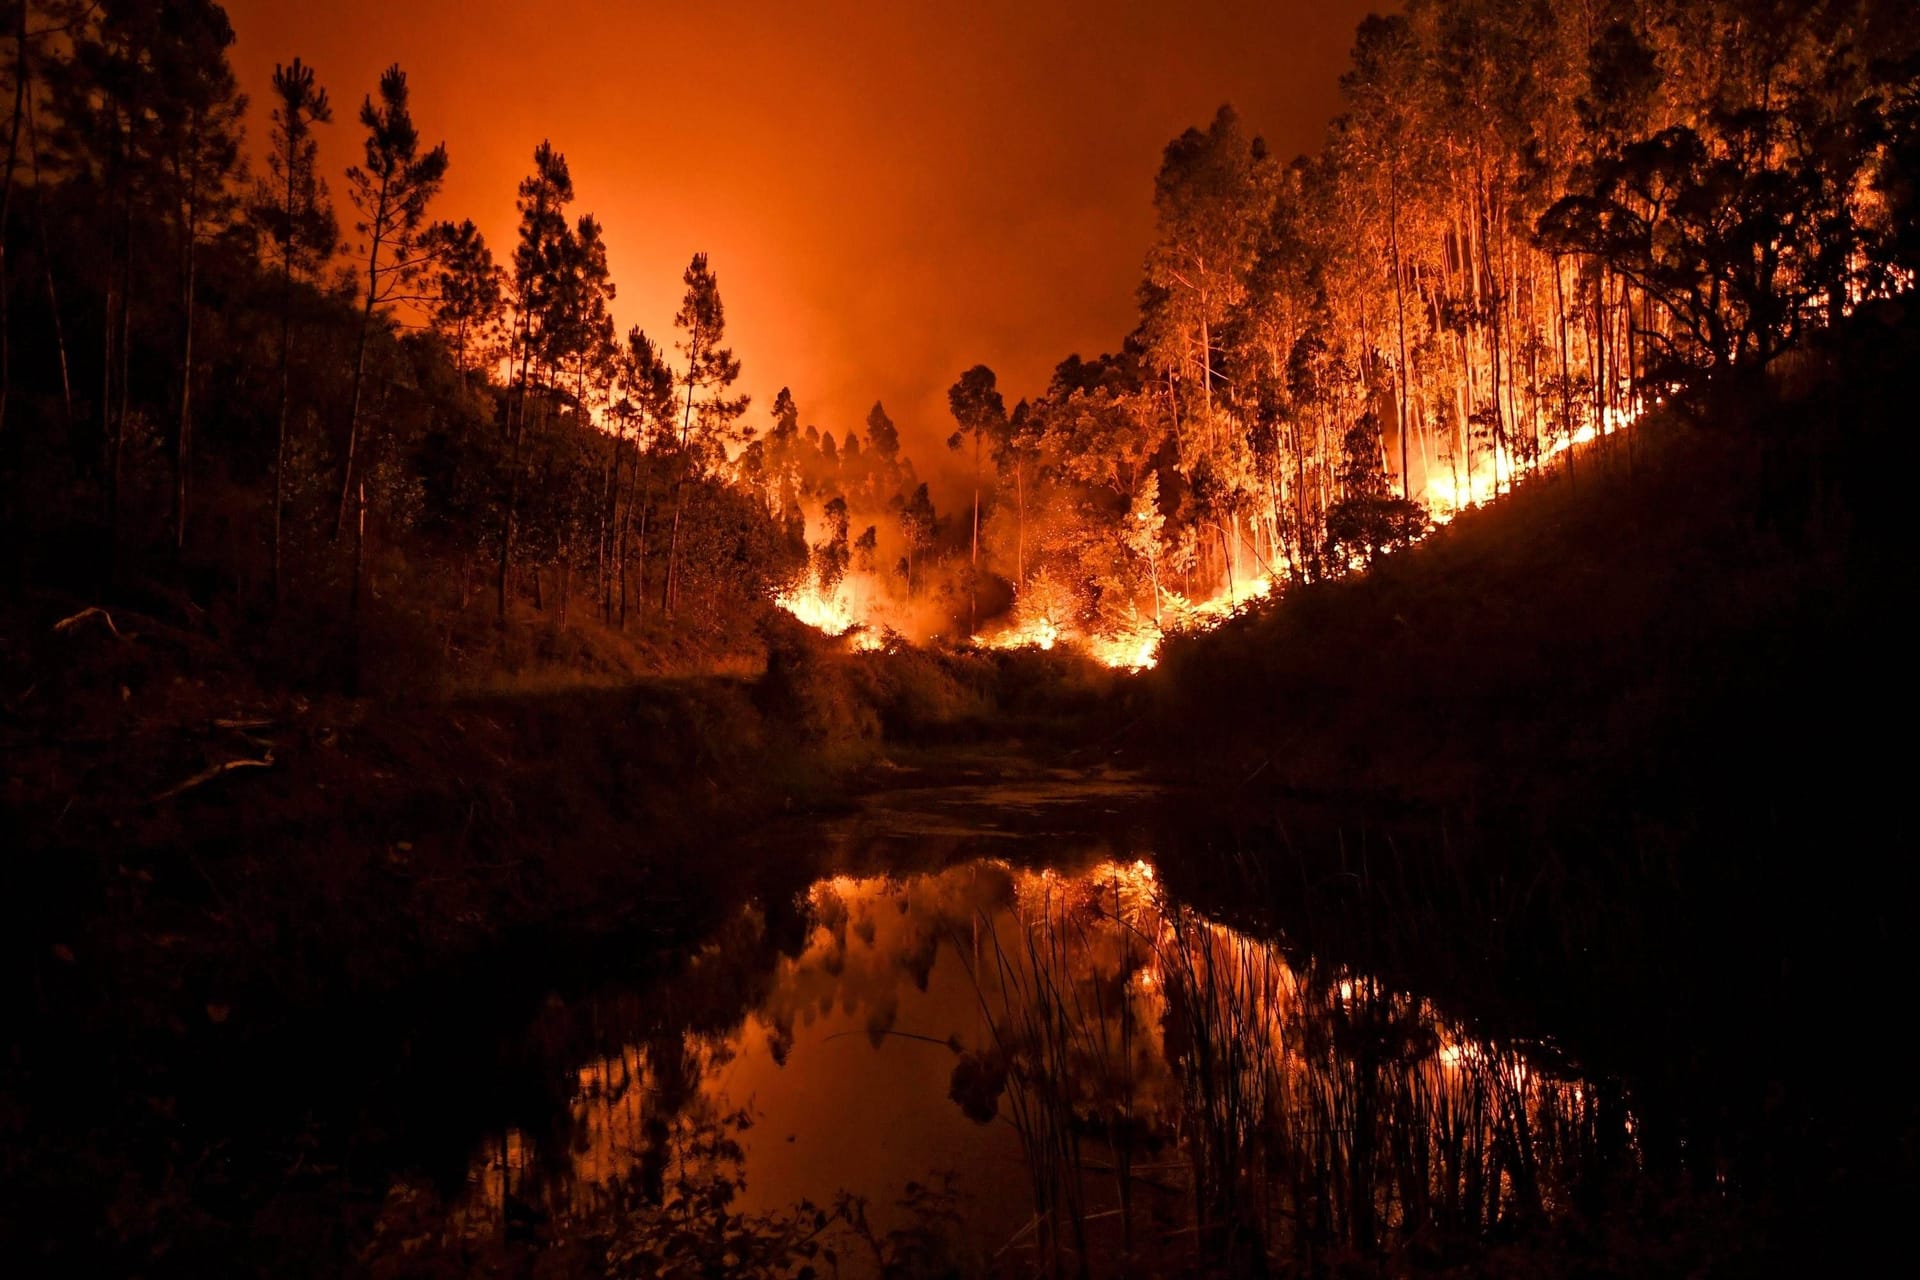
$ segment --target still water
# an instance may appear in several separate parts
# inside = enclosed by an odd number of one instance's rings
[[[1127,797],[1082,785],[899,796],[816,836],[828,871],[798,894],[740,903],[712,935],[647,988],[609,992],[553,1011],[545,1109],[487,1120],[457,1185],[396,1178],[380,1222],[384,1247],[492,1257],[495,1250],[579,1250],[596,1268],[634,1274],[1086,1274],[1239,1273],[1402,1254],[1440,1263],[1551,1223],[1636,1160],[1632,1115],[1617,1093],[1555,1070],[1547,1048],[1488,1041],[1420,996],[1304,954],[1281,937],[1240,933],[1169,892],[1151,849],[1103,830]]]

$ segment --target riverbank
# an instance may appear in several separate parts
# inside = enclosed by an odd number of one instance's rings
[[[716,855],[771,824],[840,808],[854,790],[907,776],[928,780],[979,767],[955,746],[992,756],[1061,748],[1104,693],[1103,676],[1063,655],[858,655],[776,620],[759,677],[664,677],[532,694],[358,698],[274,686],[214,637],[131,606],[46,595],[24,599],[8,618],[10,680],[5,699],[6,826],[18,836],[0,873],[9,1021],[1,1079],[6,1255],[132,1264],[154,1249],[202,1257],[302,1236],[246,1228],[256,1210],[326,1195],[307,1167],[316,1160],[340,1172],[365,1142],[360,1119],[300,1112],[340,1070],[366,1076],[370,1099],[400,1053],[457,1054],[487,1020],[459,1016],[482,1006],[531,1007],[568,974],[632,969],[704,936],[724,909],[805,883],[812,865]],[[260,1114],[235,1120],[230,1098],[259,1096]]]

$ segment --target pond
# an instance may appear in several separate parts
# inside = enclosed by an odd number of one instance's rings
[[[1168,890],[1125,782],[898,793],[806,836],[829,871],[798,893],[738,904],[711,935],[650,984],[552,1004],[527,1032],[546,1096],[480,1119],[460,1178],[396,1177],[381,1212],[374,1255],[584,1250],[599,1268],[634,1274],[1222,1274],[1400,1256],[1439,1264],[1473,1257],[1490,1242],[1540,1235],[1635,1166],[1634,1117],[1619,1092],[1556,1069],[1552,1047],[1488,1040],[1423,997],[1307,953],[1283,937],[1242,933]]]

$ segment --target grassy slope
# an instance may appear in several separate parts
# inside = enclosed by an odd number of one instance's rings
[[[1632,447],[1582,452],[1574,475],[1533,483],[1357,579],[1296,592],[1274,609],[1172,647],[1152,683],[1140,741],[1171,775],[1212,786],[1230,831],[1210,843],[1265,854],[1192,862],[1192,876],[1264,883],[1264,900],[1312,943],[1560,1042],[1585,1068],[1620,1075],[1633,1087],[1650,1157],[1750,1188],[1781,1248],[1829,1248],[1845,1222],[1870,1230],[1898,1184],[1912,1185],[1916,1110],[1895,1067],[1911,963],[1902,944],[1916,876],[1901,846],[1904,709],[1913,704],[1905,624],[1915,580],[1908,515],[1920,326],[1886,310],[1861,320],[1832,348],[1783,361],[1766,387],[1733,388],[1639,427]]]

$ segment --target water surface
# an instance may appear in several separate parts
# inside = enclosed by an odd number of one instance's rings
[[[948,788],[883,797],[852,818],[808,834],[833,872],[790,899],[745,902],[662,980],[556,1010],[544,1109],[482,1120],[459,1185],[397,1178],[382,1219],[382,1242],[473,1251],[570,1245],[627,1271],[1074,1274],[1225,1272],[1401,1255],[1440,1263],[1570,1214],[1634,1159],[1633,1119],[1617,1094],[1556,1070],[1546,1047],[1488,1041],[1423,998],[1306,954],[1282,938],[1239,933],[1170,893],[1127,810],[1140,797],[1126,782],[1040,781],[1009,787]]]

